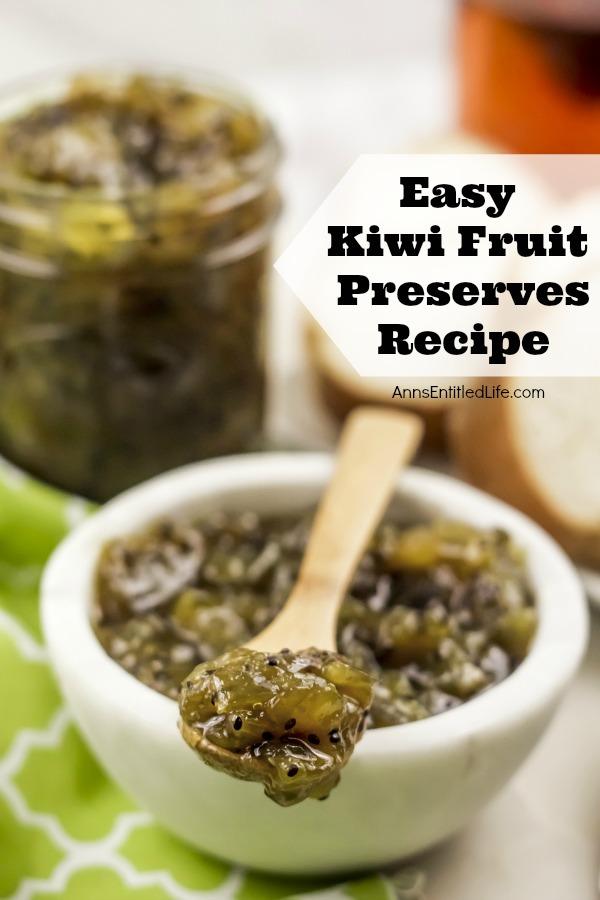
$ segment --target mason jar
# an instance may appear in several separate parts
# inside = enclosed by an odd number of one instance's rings
[[[280,151],[271,124],[244,97],[213,80],[118,71],[35,81],[8,91],[0,98],[0,453],[34,475],[64,489],[101,501],[161,471],[195,460],[254,448],[261,439],[264,407],[263,304],[271,235],[280,205],[274,177]]]

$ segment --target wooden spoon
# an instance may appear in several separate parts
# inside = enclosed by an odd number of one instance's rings
[[[270,624],[247,644],[248,649],[265,652],[276,652],[285,647],[295,652],[312,647],[336,652],[336,626],[339,610],[357,566],[374,530],[382,516],[396,484],[400,468],[410,461],[422,437],[423,427],[421,419],[412,414],[382,410],[375,407],[363,407],[352,412],[346,421],[339,443],[335,471],[317,511],[297,581],[283,608]],[[206,740],[201,733],[180,722],[181,731],[187,743],[199,750],[206,761],[221,762],[235,758],[233,753]]]
[[[325,650],[336,651],[336,624],[340,608],[353,575],[368,543],[384,512],[396,484],[400,467],[408,463],[415,453],[423,431],[422,420],[415,415],[364,407],[350,413],[339,442],[335,470],[317,511],[297,581],[287,601],[274,620],[247,645],[250,649],[267,652],[287,647],[293,651],[314,647]]]

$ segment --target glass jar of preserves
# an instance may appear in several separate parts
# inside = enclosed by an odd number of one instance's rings
[[[179,76],[114,73],[95,73],[30,84],[0,97],[0,452],[35,475],[58,486],[100,501],[160,471],[197,459],[249,449],[261,438],[265,377],[262,347],[263,295],[271,232],[280,206],[273,178],[280,152],[272,127],[255,108],[230,90],[207,79],[197,82]]]
[[[597,0],[463,0],[460,7],[458,60],[461,124],[468,130],[514,152],[533,153],[600,153],[600,5]]]

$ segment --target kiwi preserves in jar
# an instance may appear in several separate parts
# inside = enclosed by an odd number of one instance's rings
[[[261,439],[265,377],[262,350],[263,288],[268,265],[269,240],[280,202],[273,182],[279,151],[272,128],[259,112],[232,91],[205,80],[197,83],[181,76],[98,72],[10,92],[0,99],[0,452],[33,473],[65,489],[100,501],[158,472],[196,459],[249,449]]]

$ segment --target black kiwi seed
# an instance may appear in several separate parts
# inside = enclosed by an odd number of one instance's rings
[[[318,745],[320,744],[320,740],[318,736],[314,734],[309,734],[307,738],[309,742],[313,745]]]
[[[276,657],[269,657],[267,660],[267,664],[270,666],[276,666],[278,665],[278,661]]]
[[[234,721],[233,726],[234,730],[238,731],[242,728],[243,722],[242,718],[238,715]]]
[[[284,728],[286,729],[284,730],[289,730],[293,729],[296,724],[296,719],[294,718],[290,718],[285,724]]]
[[[129,567],[133,565],[135,561],[135,555],[129,549],[124,549],[122,554],[125,565]]]
[[[329,733],[330,742],[334,744],[339,743],[340,739],[340,735],[338,730],[336,729],[332,729]]]
[[[299,769],[298,766],[293,765],[288,769],[287,773],[288,777],[293,777],[298,774]]]

